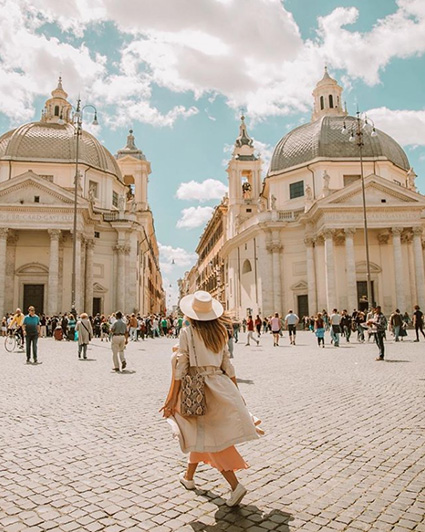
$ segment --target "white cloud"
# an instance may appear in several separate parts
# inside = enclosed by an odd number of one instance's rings
[[[425,110],[420,111],[404,110],[391,110],[382,106],[381,108],[371,109],[367,114],[371,117],[375,124],[376,128],[382,130],[395,139],[399,143],[404,146],[411,145],[418,145],[425,146]]]
[[[213,208],[207,206],[203,207],[197,206],[199,207],[190,207],[182,210],[181,214],[182,214],[181,218],[178,220],[177,225],[178,228],[183,228],[190,229],[203,226],[210,218],[214,210]]]
[[[174,248],[169,245],[164,245],[158,242],[158,246],[160,255],[160,263],[161,271],[167,273],[167,274],[171,273],[173,269],[181,267],[186,267],[190,266],[196,262],[197,258],[197,253],[189,252],[180,247]]]
[[[228,192],[228,188],[225,184],[218,180],[212,179],[208,179],[201,182],[197,182],[193,180],[185,183],[181,183],[176,193],[176,197],[181,200],[196,200],[202,202],[213,200],[220,199]]]
[[[274,146],[267,143],[264,143],[253,138],[255,150],[259,153],[257,153],[261,158],[263,162],[262,170],[263,176],[266,176],[274,150]]]

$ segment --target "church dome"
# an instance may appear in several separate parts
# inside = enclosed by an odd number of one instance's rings
[[[355,126],[356,117],[347,116],[324,116],[314,122],[303,125],[286,134],[276,146],[271,161],[269,173],[279,172],[299,165],[306,164],[317,158],[325,158],[330,160],[341,159],[359,159],[359,149],[356,143],[348,140],[349,133]],[[376,159],[385,158],[404,170],[408,170],[410,166],[406,154],[399,144],[390,136],[377,129],[377,135],[373,138],[367,131],[363,136],[363,157]],[[342,131],[345,122],[348,133],[344,135]]]
[[[34,122],[20,126],[16,129],[6,133],[0,137],[0,159],[16,161],[63,163],[76,163],[76,147],[75,128],[69,123],[61,124],[50,122]],[[80,140],[79,151],[79,162],[122,179],[121,173],[114,156],[92,135],[83,129]]]

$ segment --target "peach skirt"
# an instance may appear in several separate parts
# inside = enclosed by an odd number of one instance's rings
[[[221,451],[208,453],[209,452],[191,452],[189,455],[188,463],[191,464],[203,462],[210,465],[220,471],[236,471],[242,469],[247,469],[249,466],[238,452],[234,446],[231,446]]]

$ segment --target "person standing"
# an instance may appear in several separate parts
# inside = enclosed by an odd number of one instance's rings
[[[384,340],[385,332],[387,325],[387,321],[384,315],[381,311],[381,307],[377,306],[373,315],[372,319],[368,320],[367,324],[372,327],[372,331],[375,336],[375,341],[378,347],[379,355],[376,359],[378,361],[384,361],[385,349]]]
[[[341,330],[340,326],[341,320],[341,315],[339,314],[337,309],[335,308],[332,313],[330,317],[330,323],[331,327],[330,331],[333,344],[335,347],[339,347],[340,334]]]
[[[237,320],[235,316],[232,321],[233,332],[233,336],[236,344],[238,341],[238,337],[240,328],[240,324],[238,320]]]
[[[120,371],[120,367],[119,360],[121,363],[121,370],[125,369],[127,365],[125,358],[124,353],[125,348],[128,342],[128,336],[127,325],[123,319],[122,311],[115,312],[116,320],[112,326],[111,331],[112,337],[111,346],[113,354],[113,362],[114,366],[113,370],[117,372]]]
[[[416,338],[413,342],[419,342],[419,330],[424,338],[425,338],[425,334],[423,329],[424,321],[424,315],[422,311],[420,309],[419,305],[415,305],[413,315],[413,324],[415,328]]]
[[[69,314],[68,319],[68,323],[67,325],[68,329],[67,334],[68,332],[68,339],[71,341],[75,341],[75,332],[76,322],[75,318],[73,314]]]
[[[342,312],[340,325],[341,329],[341,331],[345,337],[348,344],[350,342],[350,338],[352,330],[352,321],[351,314],[350,316],[345,308]]]
[[[295,346],[296,334],[296,328],[299,322],[299,317],[291,310],[289,310],[288,313],[285,318],[285,326],[287,329],[289,333],[290,344]]]
[[[273,338],[274,341],[273,346],[279,346],[279,342],[281,323],[278,312],[276,312],[270,321]]]
[[[394,334],[395,339],[395,343],[399,341],[399,337],[402,330],[403,320],[399,309],[396,309],[391,315],[389,320],[389,324]]]
[[[83,359],[87,359],[87,347],[93,336],[93,331],[91,323],[86,313],[82,313],[80,316],[80,320],[78,320],[75,328],[78,333],[78,358],[81,358],[81,355],[83,355]]]
[[[255,321],[255,326],[257,333],[258,338],[260,338],[261,334],[262,321],[259,315],[257,314]]]
[[[231,491],[230,496],[226,501],[227,506],[233,507],[239,504],[248,491],[238,480],[234,472],[249,467],[235,447],[236,444],[258,439],[259,435],[254,419],[249,412],[239,391],[234,368],[230,360],[227,345],[227,325],[231,326],[230,320],[223,316],[224,310],[220,302],[203,290],[181,298],[180,308],[188,318],[190,325],[182,329],[177,352],[173,355],[172,362],[173,377],[169,393],[161,410],[179,440],[182,452],[189,454],[186,472],[179,474],[179,481],[187,490],[196,490],[194,476],[199,463],[203,462],[209,464],[221,473],[230,486]],[[204,376],[207,407],[205,415],[184,417],[180,410],[182,380],[186,374],[199,370]]]
[[[35,313],[35,308],[31,305],[28,310],[28,314],[24,318],[22,326],[23,328],[23,332],[26,342],[26,361],[28,365],[31,361],[31,347],[32,349],[33,363],[36,364],[38,363],[38,358],[37,347],[38,339],[40,335],[40,321],[39,317]]]
[[[246,346],[249,346],[250,344],[250,339],[251,339],[257,343],[257,347],[259,344],[259,340],[255,338],[254,337],[254,322],[251,315],[248,316],[247,325],[248,334],[247,337],[247,341]]]
[[[317,316],[314,321],[314,328],[318,343],[318,346],[324,348],[325,346],[324,342],[325,328],[325,323],[324,321],[321,313],[318,313]]]
[[[136,316],[134,313],[132,313],[129,320],[129,325],[130,341],[138,341],[137,335],[138,323]]]

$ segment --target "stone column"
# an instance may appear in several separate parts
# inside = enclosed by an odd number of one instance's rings
[[[50,229],[48,231],[50,238],[49,276],[48,295],[48,314],[51,316],[57,314],[60,310],[58,306],[59,278],[59,240],[61,235],[61,231],[57,229]],[[77,278],[77,284],[78,282],[78,276]]]
[[[94,239],[86,239],[86,258],[85,281],[85,312],[91,316],[93,312],[93,264],[94,246],[95,244]]]
[[[335,279],[334,256],[334,251],[333,238],[334,230],[327,229],[323,231],[325,254],[325,269],[326,291],[327,310],[330,315],[333,309],[337,307],[336,302],[336,284]]]
[[[317,312],[317,302],[316,279],[316,272],[314,254],[314,239],[310,237],[305,237],[304,242],[306,247],[307,269],[308,294],[308,298],[309,314],[311,315]]]
[[[417,285],[417,303],[422,309],[425,308],[425,280],[424,265],[422,249],[422,235],[423,231],[422,227],[413,227],[413,245],[415,261],[416,287]]]
[[[6,260],[7,242],[7,238],[8,228],[0,228],[0,317],[4,316],[5,312],[4,303],[4,299],[6,283]]]
[[[409,298],[405,303],[408,308],[412,308],[416,303],[417,297],[415,271],[415,267],[413,245],[413,234],[410,230],[402,234],[401,238],[402,244],[405,243],[405,251],[407,247],[408,269],[409,291]]]
[[[125,298],[125,253],[126,245],[117,245],[114,249],[117,255],[117,265],[116,296],[116,310],[121,310],[119,311],[124,312]]]
[[[401,244],[401,235],[403,231],[403,228],[396,227],[392,228],[393,242],[394,265],[395,283],[396,306],[403,312],[406,310],[405,307],[404,281],[403,260]]]
[[[282,284],[280,268],[280,253],[282,246],[280,240],[280,235],[279,231],[272,231],[272,239],[268,249],[272,254],[272,264],[273,276],[272,280],[273,288],[273,298],[274,312],[283,313],[281,297],[282,291]]]
[[[127,313],[133,311],[133,307],[131,306],[129,289],[130,289],[131,280],[130,275],[130,255],[131,245],[127,244],[124,251],[125,257],[125,270],[124,291],[125,289],[124,296],[124,309],[126,309],[122,311]]]
[[[353,309],[358,308],[357,293],[355,258],[354,245],[354,235],[357,229],[351,228],[344,229],[345,237],[346,265],[347,299],[348,297],[348,312],[351,313]]]

